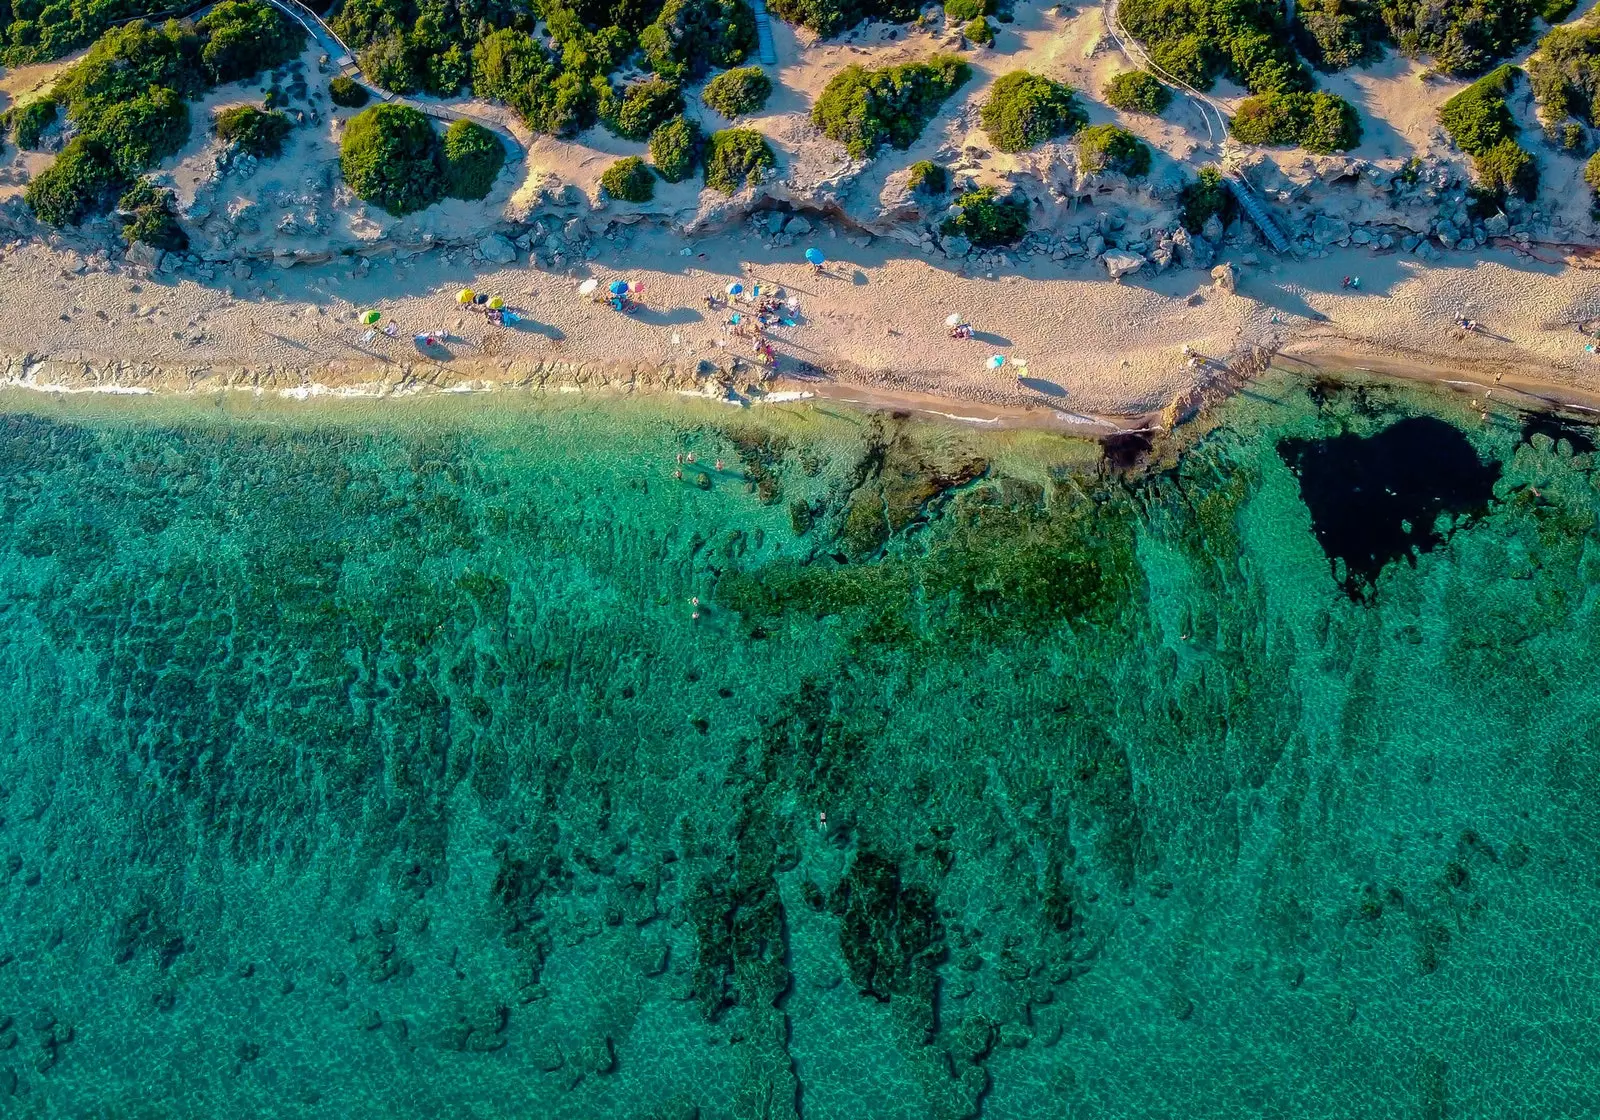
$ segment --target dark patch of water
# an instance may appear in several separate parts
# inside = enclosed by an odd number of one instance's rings
[[[1521,433],[1523,441],[1530,441],[1534,435],[1546,434],[1554,443],[1566,438],[1575,454],[1593,453],[1597,448],[1594,429],[1545,413],[1534,413],[1525,417]]]
[[[1152,447],[1151,437],[1145,432],[1122,432],[1105,437],[1102,442],[1103,461],[1114,469],[1129,470],[1137,466]]]
[[[1336,569],[1344,562],[1343,588],[1355,598],[1366,597],[1385,566],[1396,559],[1431,550],[1446,538],[1434,528],[1440,513],[1473,515],[1485,512],[1501,470],[1499,463],[1483,463],[1467,437],[1453,425],[1433,417],[1411,417],[1368,437],[1346,433],[1320,440],[1286,439],[1277,444],[1280,456],[1299,479],[1301,494],[1311,513],[1314,532]]]

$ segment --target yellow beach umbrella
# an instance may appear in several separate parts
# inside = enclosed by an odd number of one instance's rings
[[[503,299],[497,297],[490,297],[487,303],[488,308],[498,310],[504,307]]]
[[[471,288],[464,288],[458,291],[456,297],[458,304],[464,305],[471,304],[475,298],[476,293]]]

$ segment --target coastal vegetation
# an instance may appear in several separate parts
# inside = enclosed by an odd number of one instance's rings
[[[969,21],[963,28],[963,35],[971,42],[984,46],[990,46],[994,44],[996,37],[996,32],[985,16],[978,16]]]
[[[1127,130],[1109,123],[1084,129],[1076,137],[1083,168],[1093,173],[1110,172],[1135,177],[1147,174],[1151,165],[1151,150],[1145,142]]]
[[[707,142],[704,153],[705,181],[707,186],[724,194],[732,195],[747,185],[761,182],[766,172],[775,166],[775,157],[763,134],[753,130],[736,128],[714,132]]]
[[[444,193],[449,197],[466,200],[477,200],[486,197],[504,165],[506,154],[502,140],[487,129],[471,121],[463,119],[454,121],[445,131],[442,141],[442,156],[444,167]]]
[[[660,125],[683,112],[685,105],[679,85],[657,78],[628,85],[620,95],[610,91],[602,99],[599,117],[608,130],[625,139],[643,141]]]
[[[156,187],[148,178],[139,178],[117,201],[117,213],[122,222],[122,236],[127,243],[141,242],[166,251],[180,251],[188,247],[188,238],[176,220],[173,191]]]
[[[1071,135],[1087,124],[1087,116],[1070,87],[1043,76],[1017,70],[1003,76],[996,81],[980,112],[980,121],[991,141],[1000,151],[1011,153],[1024,151],[1054,138]]]
[[[655,177],[642,158],[631,156],[614,161],[601,176],[600,185],[607,195],[615,200],[634,203],[646,202],[653,198]]]
[[[920,6],[910,0],[772,0],[768,7],[775,14],[786,21],[806,27],[825,37],[831,37],[849,29],[866,19],[881,19],[894,22],[907,22],[919,16]]]
[[[931,195],[943,194],[948,189],[948,176],[945,167],[928,160],[921,160],[911,165],[908,171],[906,185],[909,190]]]
[[[772,81],[760,67],[746,66],[728,70],[711,79],[703,91],[702,100],[711,109],[730,119],[760,111],[766,103],[772,91]]]
[[[190,131],[189,101],[218,83],[234,81],[287,60],[300,49],[304,34],[261,0],[223,0],[196,24],[172,19],[158,27],[138,20],[105,32],[81,59],[60,74],[49,96],[52,105],[61,106],[77,132],[55,162],[31,181],[25,197],[36,216],[50,224],[69,224],[105,209],[111,200],[139,175],[184,146]],[[33,143],[54,118],[53,112],[42,109],[19,115],[17,130],[25,123]]]
[[[987,246],[1013,244],[1027,233],[1029,207],[1026,200],[1013,197],[1002,197],[995,187],[982,187],[965,192],[956,201],[957,212],[945,220],[941,228],[942,234],[963,236],[974,245]]]
[[[251,106],[236,106],[216,113],[215,126],[219,139],[237,145],[240,150],[259,159],[271,158],[278,155],[292,126],[286,114],[275,111],[264,111]]]
[[[1359,144],[1362,132],[1359,114],[1344,98],[1324,92],[1261,93],[1244,101],[1230,123],[1230,129],[1237,138],[1247,143],[1295,145],[1320,154],[1345,151]]]
[[[1506,100],[1515,88],[1521,70],[1509,65],[1502,65],[1479,79],[1444,103],[1439,112],[1439,119],[1453,143],[1472,158],[1474,170],[1483,189],[1501,196],[1513,191],[1528,200],[1537,196],[1539,179],[1538,167],[1532,156],[1517,141],[1518,130]]]
[[[1232,202],[1221,171],[1216,165],[1205,165],[1198,173],[1196,180],[1186,185],[1180,195],[1181,220],[1189,233],[1199,233],[1210,218],[1215,216],[1224,221]]]
[[[366,88],[348,77],[338,76],[329,81],[329,98],[333,104],[348,108],[360,108],[366,105],[370,96]]]
[[[1108,104],[1119,110],[1157,116],[1166,109],[1172,98],[1172,91],[1149,71],[1134,70],[1117,74],[1106,83],[1102,92]]]
[[[885,144],[901,150],[909,147],[945,101],[971,77],[971,66],[956,55],[940,54],[924,60],[871,71],[856,64],[846,67],[830,80],[812,109],[812,121],[830,138],[844,144],[853,158],[871,158]]]
[[[1586,20],[1574,25],[1553,28],[1544,38],[1526,66],[1531,88],[1538,105],[1539,115],[1547,133],[1567,148],[1576,146],[1566,140],[1574,131],[1566,126],[1573,124],[1594,127],[1600,124],[1600,24]],[[1581,127],[1576,130],[1578,145],[1586,141]]]
[[[667,0],[656,19],[639,34],[639,44],[652,69],[664,78],[680,81],[696,81],[712,67],[735,67],[744,62],[756,45],[755,13],[744,0]]]
[[[662,178],[669,183],[681,182],[691,176],[698,161],[703,141],[702,133],[697,123],[680,114],[658,127],[650,136],[648,146],[651,161]]]
[[[1310,76],[1295,53],[1282,18],[1282,5],[1269,0],[1123,0],[1117,11],[1128,32],[1145,45],[1157,67],[1198,88],[1209,89],[1218,77],[1228,76],[1254,93],[1299,91],[1310,88]]]

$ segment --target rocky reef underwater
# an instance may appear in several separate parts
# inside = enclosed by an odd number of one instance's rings
[[[1143,463],[1044,431],[983,431],[800,403],[741,412],[696,401],[498,398],[297,406],[240,400],[5,397],[0,435],[0,1113],[24,1117],[394,1116],[631,1118],[1554,1117],[1600,1112],[1596,920],[1600,915],[1600,689],[1600,502],[1593,432],[1550,416],[1477,412],[1425,386],[1272,374]]]

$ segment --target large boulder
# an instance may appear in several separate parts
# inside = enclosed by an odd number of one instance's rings
[[[517,250],[510,240],[499,234],[491,234],[483,239],[478,246],[478,252],[488,261],[500,264],[507,264],[515,262],[517,258]]]
[[[124,256],[128,263],[153,271],[159,268],[166,254],[163,250],[142,242],[136,241],[129,245]]]
[[[1211,271],[1214,287],[1225,292],[1234,293],[1237,287],[1237,274],[1232,264],[1225,262],[1214,267]]]
[[[949,235],[940,238],[940,246],[946,256],[953,259],[966,257],[971,251],[971,242],[965,237],[958,235]]]
[[[1184,268],[1206,269],[1210,267],[1216,252],[1209,241],[1192,237],[1186,228],[1180,225],[1173,233],[1174,248],[1178,262]]]
[[[1138,272],[1146,263],[1146,258],[1142,255],[1124,250],[1114,250],[1107,252],[1101,258],[1112,280],[1120,280],[1123,276]]]
[[[1351,231],[1350,222],[1325,214],[1318,214],[1312,222],[1311,232],[1313,240],[1319,245],[1326,245],[1342,241],[1350,236]]]

